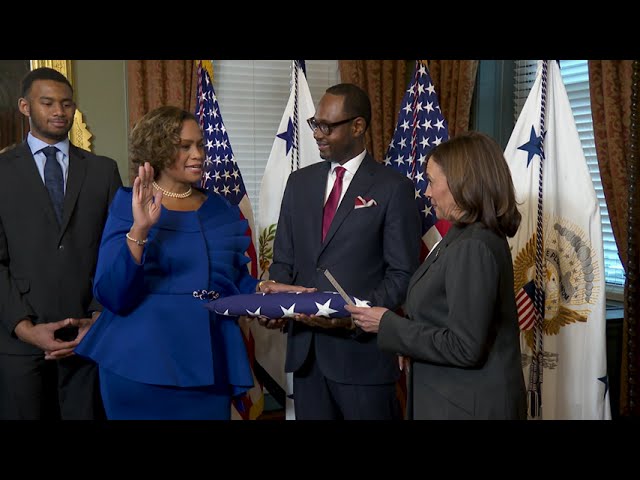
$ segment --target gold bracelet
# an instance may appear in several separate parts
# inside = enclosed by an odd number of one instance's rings
[[[265,283],[276,283],[275,280],[274,280],[268,279],[270,280],[264,280],[260,281],[257,285],[257,292],[262,292],[261,289],[262,285]]]
[[[143,246],[147,243],[148,239],[148,238],[143,239],[145,240],[139,240],[134,238],[130,235],[130,231],[126,233],[126,238],[134,243],[139,246]]]

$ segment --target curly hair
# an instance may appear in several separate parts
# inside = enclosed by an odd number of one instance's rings
[[[132,166],[132,171],[135,176],[138,171],[138,167],[148,161],[154,170],[154,177],[157,178],[160,172],[174,163],[177,157],[180,141],[180,134],[185,120],[197,120],[195,116],[189,112],[174,106],[161,106],[147,113],[136,123],[129,136],[129,156]]]
[[[432,150],[429,160],[439,165],[447,179],[449,189],[457,205],[463,213],[456,223],[465,224],[480,222],[493,231],[511,237],[515,235],[521,220],[521,215],[517,208],[514,188],[510,171],[501,148],[493,138],[479,132],[472,131],[461,134],[437,146]]]

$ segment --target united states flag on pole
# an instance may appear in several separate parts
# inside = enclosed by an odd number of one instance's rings
[[[396,127],[384,161],[388,167],[397,169],[414,183],[416,205],[421,214],[422,231],[421,261],[425,258],[430,250],[440,241],[450,226],[449,221],[437,219],[430,202],[426,195],[427,182],[425,178],[425,167],[431,151],[435,146],[448,139],[448,126],[439,106],[437,95],[427,67],[421,61],[417,61],[407,89],[403,97]],[[402,406],[406,405],[407,393],[406,388],[405,369],[397,385],[398,397]]]
[[[235,159],[222,118],[212,83],[213,72],[211,60],[200,60],[198,66],[197,97],[195,115],[204,134],[205,156],[201,187],[212,191],[222,196],[234,205],[238,205],[242,215],[249,223],[247,234],[251,239],[247,253],[251,261],[249,270],[253,276],[257,277],[257,264],[252,232],[254,223],[252,210],[240,171]],[[249,326],[242,318],[239,322],[254,374],[254,386],[245,396],[234,400],[232,407],[232,419],[255,419],[263,412],[264,400],[262,386],[258,381],[255,374],[255,343]]]
[[[315,115],[315,109],[305,74],[304,60],[293,60],[292,66],[290,95],[278,128],[262,180],[260,192],[260,213],[258,221],[260,278],[268,279],[268,271],[273,259],[273,246],[284,190],[289,176],[292,172],[321,160],[313,134],[305,121]],[[251,328],[256,339],[256,357],[267,375],[267,379],[272,382],[267,388],[274,398],[286,408],[286,419],[293,419],[292,384],[292,374],[284,375],[284,359],[286,351],[286,337],[279,331],[268,330],[254,323]]]
[[[415,190],[415,199],[422,217],[422,236],[423,242],[421,256],[422,260],[449,229],[449,222],[437,219],[428,199],[425,194],[427,186],[425,175],[426,162],[432,149],[437,145],[448,139],[448,126],[439,106],[437,95],[427,67],[422,62],[417,61],[412,78],[403,98],[397,124],[384,161],[385,165],[398,170],[414,182]]]
[[[535,81],[505,150],[505,156],[510,168],[522,218],[518,233],[509,240],[514,264],[514,285],[518,308],[525,379],[528,383],[529,417],[545,419],[611,419],[606,361],[605,318],[605,286],[600,209],[584,155],[567,93],[556,61],[540,62]]]

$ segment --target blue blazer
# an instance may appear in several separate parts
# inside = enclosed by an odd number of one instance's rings
[[[204,301],[194,296],[194,292],[204,290],[217,292],[222,296],[254,292],[257,282],[249,273],[246,264],[249,260],[244,253],[250,240],[246,235],[247,221],[241,218],[239,210],[217,195],[210,194],[198,211],[185,212],[162,209],[160,219],[150,232],[140,265],[135,262],[128,249],[125,236],[133,222],[131,206],[132,193],[130,188],[122,188],[117,193],[111,206],[100,247],[95,278],[94,293],[105,309],[75,351],[91,358],[103,368],[132,380],[145,383],[186,387],[202,386],[228,382],[234,387],[233,393],[238,395],[254,385],[248,357],[240,329],[234,318],[220,317],[204,308]],[[216,378],[217,371],[223,378]]]

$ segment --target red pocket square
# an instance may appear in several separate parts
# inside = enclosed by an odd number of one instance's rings
[[[374,199],[368,198],[363,198],[362,196],[358,196],[355,200],[355,204],[354,208],[356,209],[375,206],[377,205],[377,203]]]

